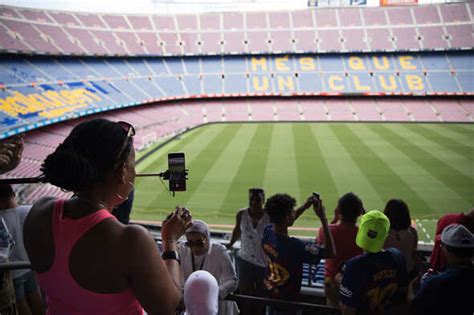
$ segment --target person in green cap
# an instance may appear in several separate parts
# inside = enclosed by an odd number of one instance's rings
[[[343,314],[367,313],[372,314],[383,314],[390,310],[395,301],[405,300],[408,277],[404,257],[398,249],[390,248],[383,250],[384,243],[390,228],[390,222],[386,215],[377,210],[372,210],[362,216],[356,239],[356,244],[363,249],[364,253],[347,261],[344,270],[340,291],[340,306]]]

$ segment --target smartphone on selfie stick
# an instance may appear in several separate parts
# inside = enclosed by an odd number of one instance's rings
[[[135,176],[139,177],[158,176],[165,180],[169,180],[169,191],[171,191],[174,197],[176,191],[186,191],[186,183],[188,172],[185,166],[185,154],[181,152],[179,153],[172,153],[168,154],[168,169],[164,172],[156,174],[138,174]]]

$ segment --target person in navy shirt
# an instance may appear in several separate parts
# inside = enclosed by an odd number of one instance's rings
[[[265,211],[269,215],[270,221],[274,225],[269,225],[265,228],[262,241],[262,246],[267,258],[267,264],[264,284],[269,297],[277,299],[297,300],[300,293],[303,267],[303,263],[311,263],[316,264],[323,258],[330,258],[334,256],[335,252],[334,242],[329,230],[325,210],[320,199],[318,198],[307,199],[312,201],[314,212],[321,220],[325,235],[325,241],[324,248],[312,242],[305,242],[300,239],[288,236],[288,227],[293,225],[296,216],[298,215],[294,209],[295,205],[295,199],[286,194],[276,194],[268,199],[265,205]],[[295,314],[294,310],[277,309],[269,306],[267,314]]]
[[[408,296],[411,303],[411,314],[429,314],[431,315],[442,314],[470,315],[474,314],[474,304],[472,300],[472,287],[474,283],[474,268],[472,262],[474,247],[474,236],[467,228],[459,224],[453,224],[446,227],[441,234],[441,248],[444,252],[447,260],[447,267],[445,271],[439,274],[428,277],[422,282],[421,287],[415,296],[416,287],[418,287],[421,277],[419,276],[410,283]]]
[[[373,210],[362,216],[361,222],[356,238],[356,244],[364,250],[364,254],[350,259],[345,265],[342,282],[340,289],[340,306],[343,314],[354,314],[358,313],[379,314],[385,314],[389,312],[395,297],[405,300],[408,277],[404,257],[398,249],[392,248],[382,250],[384,243],[390,227],[390,223],[387,217],[381,211]]]

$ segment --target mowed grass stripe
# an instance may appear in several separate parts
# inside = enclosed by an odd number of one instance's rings
[[[382,137],[366,125],[358,127],[360,136],[369,147],[371,147],[376,154],[413,189],[424,202],[429,205],[429,208],[421,208],[418,200],[405,199],[405,197],[393,194],[393,198],[400,198],[405,200],[411,208],[412,215],[417,218],[425,216],[427,214],[435,215],[452,208],[453,205],[466,206],[465,200],[461,197],[458,194],[421,167],[407,155]],[[399,125],[389,125],[400,133],[406,130]],[[398,191],[398,187],[393,186],[394,191]]]
[[[257,126],[251,142],[246,149],[244,156],[241,160],[241,163],[237,169],[237,173],[232,182],[229,190],[228,190],[222,205],[222,208],[235,211],[240,208],[245,207],[248,203],[248,188],[258,187],[263,188],[264,176],[266,169],[268,156],[270,147],[273,128],[274,124],[259,124],[252,126]]]
[[[402,178],[387,165],[385,161],[378,156],[372,149],[361,137],[357,132],[356,128],[350,128],[346,125],[330,125],[331,129],[341,143],[343,143],[353,160],[366,175],[373,188],[379,195],[381,200],[389,200],[397,195],[401,198],[415,202],[417,207],[421,209],[431,209],[428,205]]]
[[[470,146],[465,143],[461,143],[451,137],[448,137],[437,132],[433,130],[427,128],[423,125],[417,124],[405,124],[404,127],[409,130],[419,135],[424,138],[437,144],[442,147],[444,152],[453,152],[461,156],[470,161],[474,161],[474,148]]]
[[[471,141],[474,136],[474,124],[467,125],[468,129],[462,133],[457,133],[459,132],[454,131],[455,125],[451,124],[437,124],[431,123],[429,124],[421,124],[423,127],[431,132],[434,132],[438,134],[441,134],[456,141],[461,144],[470,147],[474,147],[474,143]]]
[[[333,197],[333,199],[325,203],[331,205],[329,209],[333,209],[336,205],[339,197],[348,192],[353,192],[359,196],[363,201],[364,205],[367,209],[380,209],[386,202],[375,189],[371,183],[367,175],[353,159],[345,146],[334,133],[331,129],[328,124],[319,124],[312,127],[314,132],[319,138],[320,147],[324,148],[321,153],[326,161],[328,161],[328,167],[337,188],[338,195]],[[334,128],[339,128],[339,125],[334,125]]]
[[[293,130],[295,153],[297,158],[296,169],[298,176],[298,182],[300,189],[300,197],[301,203],[310,196],[313,191],[319,192],[326,205],[330,202],[334,201],[338,194],[337,189],[327,163],[322,153],[322,149],[318,139],[324,138],[323,129],[319,129],[317,124],[311,125],[307,123],[299,123],[293,125]],[[311,217],[315,216],[311,213]]]
[[[166,152],[177,152],[175,151],[185,152],[186,156],[186,168],[189,169],[189,179],[187,182],[187,192],[178,192],[175,197],[170,196],[169,192],[156,183],[156,185],[147,187],[148,193],[144,193],[144,198],[148,201],[145,205],[143,210],[148,211],[161,212],[168,211],[178,205],[185,205],[190,196],[199,184],[203,176],[201,167],[205,167],[212,164],[215,155],[209,147],[216,146],[217,152],[221,152],[220,149],[228,136],[230,132],[236,131],[235,126],[229,125],[218,125],[205,126],[205,132],[196,137],[191,137],[186,146],[182,146],[178,145],[171,148]],[[160,194],[153,194],[153,190],[160,190]],[[167,168],[167,162],[164,162],[163,168]],[[168,185],[167,180],[164,184]]]
[[[436,157],[440,161],[447,161],[444,163],[449,165],[460,173],[465,174],[468,176],[474,177],[472,166],[473,161],[464,157],[464,156],[452,151],[448,148],[443,147],[436,143],[407,128],[407,124],[401,124],[397,125],[390,125],[386,127],[407,140],[406,144],[417,146],[425,152]]]
[[[449,130],[450,132],[454,132],[456,133],[467,140],[472,140],[472,137],[474,133],[472,125],[472,123],[468,124],[441,124],[439,125],[441,128]]]
[[[247,148],[249,146],[255,132],[256,125],[245,125],[239,124],[239,128],[233,137],[228,139],[226,145],[219,156],[215,158],[213,163],[199,185],[188,200],[187,205],[195,210],[196,217],[199,213],[208,214],[213,214],[223,216],[228,215],[235,216],[235,209],[232,210],[223,206],[225,196],[230,189],[232,182],[237,174],[238,170]]]
[[[390,128],[384,125],[370,125],[369,128],[370,128],[381,136],[413,160],[421,167],[430,173],[436,178],[457,193],[469,203],[473,205],[474,201],[473,187],[474,181],[473,177],[467,176],[443,161],[438,159],[438,157],[427,152],[417,145],[412,142],[410,138],[404,138]]]
[[[267,166],[264,179],[264,187],[267,192],[266,196],[270,196],[276,193],[287,193],[297,198],[300,196],[300,192],[298,182],[298,177],[297,172],[295,172],[297,162],[294,147],[292,123],[279,123],[274,125],[273,129],[269,154],[269,158],[267,161]],[[302,201],[298,200],[296,201],[299,203]]]

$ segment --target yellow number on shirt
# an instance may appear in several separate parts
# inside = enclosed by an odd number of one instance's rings
[[[369,298],[371,306],[371,311],[379,311],[383,303],[385,303],[388,298],[390,298],[397,288],[397,284],[396,283],[392,283],[382,288],[374,288],[368,291],[367,294]]]

